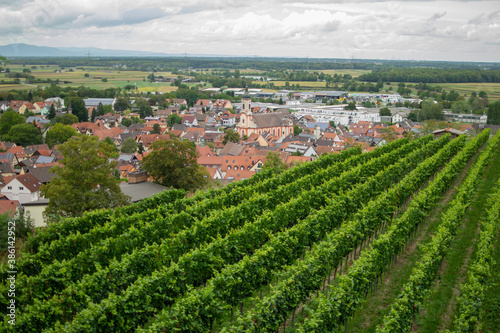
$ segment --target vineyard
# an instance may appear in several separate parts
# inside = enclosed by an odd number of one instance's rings
[[[221,189],[204,191],[188,197],[183,190],[168,191],[136,204],[112,210],[99,210],[52,225],[29,240],[17,264],[16,295],[16,324],[12,326],[4,314],[0,332],[361,332],[401,332],[418,331],[416,324],[438,312],[422,311],[436,304],[428,304],[443,272],[466,221],[473,220],[477,227],[464,237],[470,241],[470,260],[462,267],[464,279],[455,282],[459,295],[447,302],[454,313],[445,328],[457,332],[473,332],[483,325],[496,262],[492,259],[498,249],[500,186],[498,166],[500,134],[491,137],[489,128],[471,138],[463,136],[451,140],[449,135],[434,140],[430,135],[416,140],[401,139],[367,153],[355,148],[299,165],[278,175],[268,170]],[[470,219],[469,214],[487,173],[489,185],[480,219]],[[1,267],[0,302],[3,310],[8,306],[8,267]],[[369,310],[387,285],[397,294],[387,299],[381,309]],[[403,266],[410,268],[397,288],[393,278]],[[415,247],[414,262],[405,264],[408,252]],[[424,242],[424,232],[433,228]]]

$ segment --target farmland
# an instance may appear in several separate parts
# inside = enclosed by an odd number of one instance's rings
[[[84,86],[95,89],[104,89],[114,87],[123,87],[127,85],[132,85],[136,84],[138,91],[156,91],[161,88],[161,90],[170,90],[162,87],[170,87],[170,83],[153,83],[144,80],[151,72],[133,71],[124,71],[108,69],[104,69],[97,67],[92,67],[78,68],[72,71],[64,70],[59,73],[60,67],[52,65],[48,66],[38,66],[34,70],[30,64],[25,66],[9,66],[11,72],[21,72],[25,69],[30,69],[32,75],[39,79],[45,80],[49,79],[53,81],[58,80],[61,82],[68,81],[72,83],[61,83],[60,86],[63,87],[69,86],[74,87]],[[7,91],[13,89],[34,89],[38,85],[0,85],[0,91]],[[159,72],[154,75],[161,75],[167,77],[177,77],[169,72]],[[49,85],[48,83],[43,83],[39,86],[44,86]],[[102,81],[103,78],[107,79],[107,83]],[[84,76],[88,73],[88,77]]]
[[[414,321],[423,326],[426,318],[434,319],[443,317],[439,311],[424,311],[433,307],[426,302],[431,291],[441,288],[436,278],[441,275],[440,264],[459,253],[465,234],[475,233],[483,219],[497,221],[485,214],[465,215],[476,194],[489,207],[471,208],[493,214],[496,209],[484,198],[496,192],[485,193],[485,185],[497,183],[500,136],[491,137],[488,129],[473,138],[441,136],[438,140],[428,136],[416,140],[400,139],[368,153],[355,147],[336,155],[326,155],[313,162],[302,164],[280,174],[264,171],[251,178],[220,189],[199,192],[187,198],[184,191],[172,190],[127,207],[93,212],[51,226],[31,239],[18,263],[16,302],[18,309],[15,332],[137,331],[142,332],[247,332],[277,331],[322,332],[343,331],[345,325],[358,331],[360,327],[385,332],[399,324],[407,332]],[[393,290],[381,316],[363,306],[379,298],[386,285]],[[441,327],[455,329],[456,296],[444,298],[451,319],[440,322]],[[468,237],[467,247],[473,258],[476,239]],[[402,301],[398,296],[417,286],[420,292],[407,295]],[[414,244],[436,244],[413,252]],[[405,278],[400,283],[392,282],[395,272]],[[8,269],[3,265],[0,275],[5,282]],[[5,298],[7,285],[0,284],[0,295]],[[462,276],[466,275],[468,265],[462,261]],[[452,283],[459,290],[464,277]],[[10,328],[4,320],[0,329]],[[4,309],[8,300],[0,297]]]

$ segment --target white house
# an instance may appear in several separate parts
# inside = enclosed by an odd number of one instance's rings
[[[4,186],[0,192],[4,195],[10,200],[16,200],[23,204],[29,202],[37,201],[40,197],[39,190],[42,184],[37,178],[30,173],[25,173],[17,176],[12,180]]]

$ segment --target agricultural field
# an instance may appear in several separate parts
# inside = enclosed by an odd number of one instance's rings
[[[343,75],[348,74],[352,76],[354,78],[366,73],[370,73],[372,71],[371,70],[351,69],[333,69],[331,70],[310,70],[310,72],[316,72],[320,73],[322,72],[325,74],[329,74],[333,76],[334,74]]]
[[[289,81],[289,85],[300,85],[300,90],[311,88],[317,90],[322,90],[320,89],[326,90],[326,82],[318,81]],[[269,83],[273,83],[277,87],[285,87],[286,81],[269,81]],[[258,84],[262,84],[266,82],[262,81],[254,81],[251,83]]]
[[[134,71],[104,70],[97,67],[87,67],[83,69],[77,69],[73,71],[67,70],[61,73],[54,72],[61,67],[53,65],[48,66],[38,66],[33,70],[31,65],[24,66],[9,66],[11,72],[21,72],[25,69],[30,69],[33,76],[39,79],[47,79],[72,82],[67,84],[61,83],[60,86],[63,87],[69,86],[74,87],[84,86],[95,89],[104,89],[114,87],[122,87],[129,85],[137,84],[138,91],[156,91],[163,87],[170,87],[170,83],[155,83],[144,81],[150,72]],[[42,84],[27,85],[23,84],[19,85],[0,85],[0,91],[7,91],[13,89],[34,89],[39,85],[43,87],[49,85],[48,83],[40,83]],[[158,72],[154,75],[161,75],[167,77],[177,77],[169,72]],[[103,82],[101,78],[106,78],[108,82]],[[89,77],[83,76],[88,73]],[[12,79],[5,78],[6,81]],[[162,90],[169,90],[164,88]]]
[[[436,85],[440,86],[447,91],[455,90],[457,92],[462,95],[469,96],[473,92],[485,91],[488,95],[489,99],[497,100],[500,99],[500,83],[440,83],[438,84],[430,84],[432,85]]]
[[[25,332],[324,332],[364,331],[369,327],[373,332],[418,331],[426,317],[439,322],[438,327],[456,329],[473,321],[484,307],[467,307],[465,291],[456,302],[463,281],[485,294],[488,278],[473,280],[473,274],[491,270],[487,260],[476,256],[488,256],[498,234],[497,199],[485,200],[500,190],[491,186],[499,181],[500,133],[492,138],[487,129],[470,139],[464,136],[451,140],[449,134],[434,140],[430,135],[416,140],[401,139],[364,154],[359,147],[302,164],[277,175],[268,170],[224,188],[198,192],[189,198],[182,190],[168,191],[136,204],[112,210],[96,211],[52,225],[30,239],[17,263],[16,296],[16,326],[9,326],[7,321],[0,323],[0,331]],[[455,255],[466,252],[470,260],[461,260],[459,277],[452,284],[453,294],[444,306],[450,319],[441,320],[443,311],[434,311],[429,296],[442,288],[441,280]],[[0,302],[3,309],[7,308],[7,266],[1,266]],[[385,296],[384,287],[393,291],[372,310],[371,303]],[[471,316],[458,320],[454,315],[464,311]],[[491,299],[485,297],[484,306],[491,306]],[[478,201],[487,203],[483,207],[475,208]]]

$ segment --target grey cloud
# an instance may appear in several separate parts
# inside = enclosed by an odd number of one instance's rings
[[[323,25],[322,30],[322,31],[329,32],[337,31],[338,30],[341,23],[341,22],[337,20],[333,20]]]
[[[433,21],[437,20],[441,18],[447,14],[446,10],[445,12],[441,13],[436,13],[430,17],[429,21]]]

